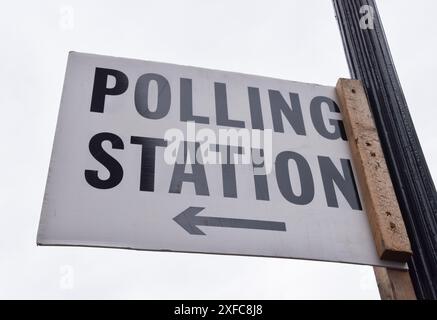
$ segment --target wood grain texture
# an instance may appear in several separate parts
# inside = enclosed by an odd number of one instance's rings
[[[353,158],[364,199],[364,206],[369,219],[378,254],[381,259],[405,262],[410,258],[412,252],[409,240],[384,156],[374,121],[364,89],[359,80],[339,79],[336,89],[339,100],[345,128],[351,149]]]
[[[377,281],[378,287],[380,294],[382,300],[416,300],[416,297],[411,279],[408,271],[404,270],[396,270],[387,268],[379,267],[374,267],[374,271]]]

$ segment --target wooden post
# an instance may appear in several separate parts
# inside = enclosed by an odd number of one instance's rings
[[[416,300],[416,296],[414,290],[408,271],[391,269],[380,267],[374,267],[374,271],[377,282],[378,287],[380,294],[382,300]]]
[[[374,239],[377,252],[381,259],[403,262],[407,262],[412,254],[410,243],[395,193],[379,139],[378,134],[368,101],[361,81],[357,80],[339,79],[336,87],[342,113],[344,125],[351,149],[354,163],[357,171],[358,179],[364,198],[364,206],[367,213]],[[375,268],[375,273],[382,299],[415,299],[415,294],[408,271],[396,270],[381,268]]]
[[[414,255],[410,258],[408,264],[416,295],[418,299],[437,300],[437,239],[436,235],[437,225],[437,192],[419,141],[390,51],[389,45],[384,30],[382,20],[378,12],[377,0],[332,0],[336,15],[350,72],[352,78],[361,80],[365,88],[367,96],[375,121],[381,143],[399,205],[401,209]],[[363,26],[362,21],[367,18],[371,20],[371,27]]]

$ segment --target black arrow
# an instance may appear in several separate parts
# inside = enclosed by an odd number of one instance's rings
[[[172,219],[190,234],[195,235],[206,235],[197,226],[201,225],[202,226],[222,227],[233,228],[254,229],[276,231],[286,231],[286,224],[282,222],[255,220],[242,219],[226,218],[214,217],[196,216],[205,208],[201,207],[189,207]]]

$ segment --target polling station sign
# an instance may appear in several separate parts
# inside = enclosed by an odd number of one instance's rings
[[[403,265],[378,259],[356,179],[334,87],[307,84],[264,77],[176,65],[72,52],[69,56],[49,171],[37,239],[38,245],[68,245],[262,256],[304,259],[399,267]]]

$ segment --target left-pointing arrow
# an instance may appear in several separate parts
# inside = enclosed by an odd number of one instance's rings
[[[172,219],[189,233],[193,235],[206,235],[197,226],[225,227],[230,228],[257,229],[261,230],[280,231],[286,231],[286,224],[283,222],[268,221],[258,220],[240,219],[228,218],[214,217],[198,216],[197,214],[201,212],[204,208],[202,207],[189,207]]]

